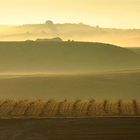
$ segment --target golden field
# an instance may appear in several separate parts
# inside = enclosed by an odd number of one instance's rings
[[[18,101],[10,100],[1,100],[0,103],[0,118],[27,118],[70,118],[68,117],[76,118],[83,117],[87,118],[98,117],[126,117],[132,116],[136,117],[140,116],[140,102],[135,100],[129,101],[123,101],[121,100],[112,102],[107,100],[101,101],[96,101],[92,99],[90,100],[77,100],[73,101],[65,100],[61,101],[51,100],[46,101],[40,100],[33,101],[25,100]]]

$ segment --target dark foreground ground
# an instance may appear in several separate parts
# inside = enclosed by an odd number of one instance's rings
[[[36,120],[32,119],[24,120],[0,120],[0,140],[140,140],[140,118],[93,118],[91,119],[44,119]]]

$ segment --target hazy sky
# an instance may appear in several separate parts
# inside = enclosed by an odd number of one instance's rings
[[[42,23],[46,21],[44,20],[52,20],[56,23],[63,23],[68,22],[77,23],[81,22],[92,25],[99,25],[103,27],[108,27],[129,28],[140,28],[140,0],[0,0],[0,24],[14,24],[35,23]]]

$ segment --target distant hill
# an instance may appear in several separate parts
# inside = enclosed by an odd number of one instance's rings
[[[0,42],[0,73],[8,73],[14,72],[12,73],[21,72],[30,73],[34,72],[55,73],[88,73],[108,71],[127,70],[136,69],[140,68],[140,55],[139,55],[132,51],[131,50],[112,45],[108,44],[99,43],[81,42],[75,42],[71,41],[63,42],[59,42],[51,41],[47,42],[28,41],[30,42],[24,41],[26,42]]]
[[[24,40],[35,40],[38,38],[50,38],[58,36],[61,38],[63,38],[65,41],[71,39],[69,40],[89,41],[103,42],[108,43],[115,44],[121,46],[127,47],[140,46],[140,29],[120,29],[108,28],[104,28],[97,26],[92,26],[80,23],[78,24],[64,23],[66,24],[55,24],[51,21],[46,21],[46,23],[44,24],[28,24],[17,26],[8,26],[0,25],[0,40],[3,41],[7,41],[7,40],[11,41],[15,40],[19,41]]]

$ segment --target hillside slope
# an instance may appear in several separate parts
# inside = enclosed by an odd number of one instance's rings
[[[140,68],[140,56],[132,51],[131,50],[112,45],[100,43],[77,42],[31,42],[25,41],[27,42],[0,42],[0,73],[11,73],[22,72],[29,73],[36,72],[34,73],[42,72],[47,73],[51,72],[58,73],[56,72],[77,73],[81,73],[107,71],[113,71],[125,69],[135,69]]]
[[[137,54],[139,54],[140,56],[140,47],[133,47],[131,48],[127,48],[129,49]]]

